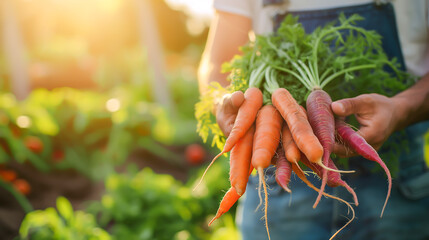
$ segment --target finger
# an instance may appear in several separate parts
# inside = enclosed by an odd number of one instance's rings
[[[368,106],[367,96],[362,95],[354,98],[349,98],[343,99],[336,101],[331,104],[331,107],[333,111],[336,115],[345,117],[354,114],[363,112]]]
[[[370,145],[376,150],[378,150],[386,139],[383,137],[384,135],[380,133],[377,134],[375,130],[371,127],[363,126],[356,132],[364,138],[366,142]]]
[[[239,108],[242,104],[244,100],[244,96],[243,92],[239,91],[235,91],[237,92],[232,93],[230,98],[232,106],[236,108]]]
[[[333,153],[335,154],[339,156],[339,157],[343,157],[343,158],[355,156],[357,155],[352,149],[347,146],[343,145],[345,144],[336,143],[334,144]]]

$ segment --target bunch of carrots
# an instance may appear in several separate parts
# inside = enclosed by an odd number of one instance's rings
[[[353,216],[332,238],[354,219],[354,211],[351,205],[343,199],[327,194],[324,190],[326,186],[334,187],[343,186],[353,196],[354,204],[358,206],[358,199],[353,189],[341,177],[341,173],[353,173],[353,171],[344,171],[337,168],[331,157],[334,145],[337,141],[367,159],[378,163],[384,170],[388,179],[387,195],[381,212],[382,216],[390,195],[392,181],[390,171],[373,147],[341,118],[334,117],[331,107],[332,100],[330,92],[344,82],[352,85],[354,89],[360,89],[358,83],[374,76],[379,77],[377,85],[365,82],[366,87],[382,94],[388,88],[390,93],[406,87],[395,82],[401,73],[394,61],[389,61],[380,46],[381,42],[376,33],[354,26],[354,22],[360,20],[360,16],[354,15],[347,19],[342,14],[339,19],[339,25],[329,25],[310,34],[306,34],[296,18],[288,15],[276,34],[271,36],[259,36],[255,42],[245,48],[243,56],[234,59],[230,65],[230,79],[234,90],[244,92],[244,101],[240,106],[231,132],[226,139],[221,152],[215,157],[205,171],[202,177],[219,156],[230,152],[230,178],[231,186],[222,199],[215,217],[210,221],[209,225],[232,207],[245,192],[249,176],[255,168],[259,176],[259,190],[264,193],[265,226],[269,237],[267,214],[268,193],[263,171],[272,164],[276,166],[275,176],[277,183],[287,192],[293,191],[288,186],[293,172],[312,189],[319,193],[312,208],[316,208],[322,195],[343,202],[351,209]],[[197,116],[200,134],[208,131],[209,119],[202,111],[212,99],[203,98],[197,107]],[[306,179],[303,167],[310,169],[322,179],[319,189]],[[386,72],[386,66],[390,67],[397,74],[394,78]],[[348,38],[341,37],[345,30],[350,32]],[[333,44],[337,46],[336,50],[330,49]],[[358,55],[355,48],[361,48]],[[349,82],[357,79],[357,83]]]
[[[353,209],[349,203],[341,199],[323,192],[323,188],[319,189],[309,182],[299,164],[301,162],[321,177],[323,186],[323,182],[332,187],[343,186],[353,195],[355,205],[358,205],[358,200],[354,191],[341,177],[340,172],[349,172],[338,170],[329,156],[332,150],[335,139],[335,131],[342,139],[344,144],[350,146],[353,150],[367,158],[377,162],[385,168],[389,179],[389,188],[385,204],[390,194],[391,182],[390,173],[376,152],[363,138],[340,119],[335,120],[330,105],[331,101],[328,94],[322,90],[318,90],[309,96],[307,102],[307,111],[297,103],[287,89],[281,87],[272,94],[272,104],[263,105],[262,91],[257,88],[248,88],[244,94],[245,98],[239,109],[232,131],[226,140],[224,148],[213,160],[211,164],[220,156],[225,153],[230,152],[230,177],[231,187],[224,196],[215,217],[210,221],[209,225],[232,207],[245,192],[248,178],[253,169],[257,170],[261,187],[265,195],[265,206],[267,206],[267,188],[264,178],[264,169],[272,165],[272,159],[276,159],[276,172],[275,177],[278,184],[287,192],[291,192],[288,186],[293,172],[311,188],[326,196],[343,202],[351,209],[354,215]],[[265,207],[265,218],[267,231],[269,235],[267,220],[267,207]],[[313,207],[315,208],[320,200],[318,197]]]

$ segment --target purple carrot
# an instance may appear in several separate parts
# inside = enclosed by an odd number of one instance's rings
[[[279,144],[279,145],[276,152],[277,158],[276,165],[275,178],[277,183],[286,191],[290,193],[291,193],[291,191],[288,186],[291,177],[292,169],[291,163],[286,159],[282,144]]]
[[[338,134],[341,139],[357,153],[363,157],[367,159],[378,163],[385,171],[388,178],[388,190],[386,198],[380,217],[382,217],[390,195],[392,186],[392,181],[390,172],[386,165],[379,156],[376,150],[370,145],[366,141],[363,137],[356,132],[348,125],[341,119],[335,119],[335,126]]]
[[[332,171],[328,171],[327,184],[330,187],[336,187],[341,186],[347,189],[347,190],[353,197],[356,206],[358,206],[358,200],[357,196],[355,192],[345,181],[341,179],[341,177],[340,173]],[[308,167],[312,169],[314,173],[315,173],[320,177],[322,177],[323,171],[324,169],[318,165],[310,162],[305,156],[301,156],[301,162]],[[329,158],[328,167],[333,169],[337,169],[337,168],[331,158]]]
[[[309,122],[315,134],[319,140],[324,150],[323,157],[322,161],[323,165],[328,166],[329,159],[332,152],[335,140],[335,122],[333,113],[331,109],[331,105],[332,101],[329,95],[325,91],[321,90],[313,90],[309,95],[306,102],[307,111]],[[315,208],[319,202],[328,180],[328,170],[323,168],[322,177],[322,184],[321,184],[318,196],[313,206]]]

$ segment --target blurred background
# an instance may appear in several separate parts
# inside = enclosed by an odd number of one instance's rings
[[[191,191],[216,149],[203,143],[197,134],[193,106],[199,99],[196,72],[206,39],[211,18],[213,14],[210,0],[0,0],[0,233],[1,239],[239,239],[234,222],[234,208],[209,228],[206,223],[215,215],[220,200],[228,188],[228,161],[224,158],[213,166],[202,184],[196,191]]]

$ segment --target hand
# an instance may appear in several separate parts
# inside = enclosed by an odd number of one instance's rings
[[[216,120],[220,128],[226,137],[228,137],[231,131],[235,121],[238,111],[239,107],[240,107],[244,100],[244,94],[240,91],[236,91],[235,93],[229,94],[224,95],[222,99],[215,105],[215,112]]]
[[[358,133],[371,145],[377,150],[378,150],[387,139],[396,129],[400,117],[404,117],[399,115],[401,104],[399,104],[392,98],[377,94],[364,94],[353,98],[343,99],[332,103],[332,109],[335,115],[342,117],[345,117],[354,114],[360,125]],[[333,152],[342,157],[349,157],[357,154],[356,153],[343,145],[335,143]]]

